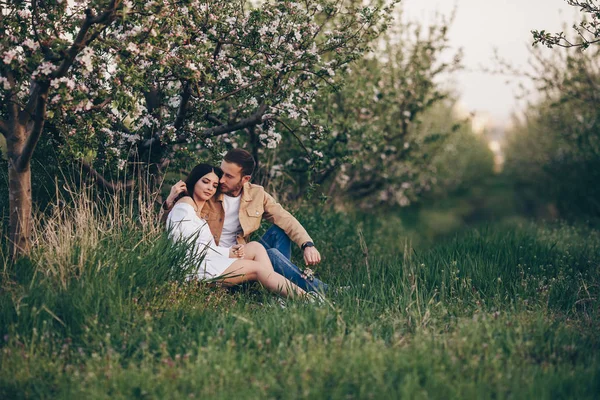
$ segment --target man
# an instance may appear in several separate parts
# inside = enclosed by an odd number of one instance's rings
[[[206,219],[217,245],[230,247],[237,243],[245,243],[249,236],[260,227],[262,217],[273,224],[260,241],[265,247],[275,270],[306,291],[327,291],[327,285],[315,278],[309,282],[298,267],[291,263],[291,243],[294,242],[302,249],[305,263],[309,266],[318,264],[321,260],[320,254],[304,227],[270,195],[265,192],[262,186],[251,184],[250,180],[255,169],[255,161],[250,153],[241,149],[233,149],[226,154],[221,165],[223,175],[220,181],[220,194],[207,202],[201,212],[201,217]],[[177,196],[185,190],[184,181],[179,181],[172,188],[169,196],[163,205],[165,210],[170,210]]]

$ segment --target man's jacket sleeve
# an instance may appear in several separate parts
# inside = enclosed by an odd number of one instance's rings
[[[299,247],[306,242],[312,240],[305,229],[294,216],[283,208],[272,196],[265,192],[264,193],[264,211],[263,218],[284,230],[291,240],[296,243]]]

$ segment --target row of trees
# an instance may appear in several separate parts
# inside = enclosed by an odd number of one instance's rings
[[[540,67],[537,83],[542,95],[541,100],[526,111],[524,118],[518,121],[508,137],[505,170],[515,181],[524,210],[532,215],[541,212],[568,217],[586,215],[600,216],[600,191],[597,183],[600,179],[600,112],[597,107],[600,87],[600,69],[598,49],[590,49],[584,53],[574,48],[548,57],[537,57]]]
[[[540,100],[528,108],[523,119],[518,121],[508,138],[506,154],[506,172],[515,179],[524,209],[529,213],[544,212],[565,217],[600,216],[600,191],[597,183],[600,179],[600,112],[597,107],[600,90],[600,69],[599,58],[600,26],[598,22],[600,8],[595,1],[577,1],[567,0],[568,4],[578,7],[584,16],[581,22],[573,25],[574,36],[562,32],[554,34],[543,31],[533,31],[534,44],[543,44],[549,47],[558,46],[564,48],[548,54],[534,51],[534,64],[537,68],[532,77],[540,95]]]

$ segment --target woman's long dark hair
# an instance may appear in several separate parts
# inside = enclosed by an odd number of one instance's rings
[[[203,163],[195,166],[189,174],[185,181],[187,193],[183,193],[179,195],[176,201],[185,196],[186,195],[190,196],[193,199],[194,188],[198,180],[199,180],[204,176],[212,172],[216,174],[220,180],[223,174],[222,170],[218,167],[213,166],[209,164]],[[217,192],[215,195],[219,193],[217,188]]]

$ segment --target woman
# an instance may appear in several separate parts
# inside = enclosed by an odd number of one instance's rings
[[[281,275],[275,273],[266,251],[262,245],[256,242],[251,242],[245,245],[236,245],[230,248],[215,245],[213,238],[207,223],[199,215],[206,201],[210,199],[217,191],[222,172],[219,168],[206,164],[199,164],[191,172],[185,182],[187,191],[187,195],[179,199],[169,214],[167,221],[167,227],[171,238],[176,241],[183,240],[189,241],[191,246],[189,253],[192,257],[203,257],[198,276],[201,280],[212,279],[217,279],[229,285],[235,285],[247,281],[258,281],[269,290],[286,297],[297,295],[303,296],[307,293]]]

